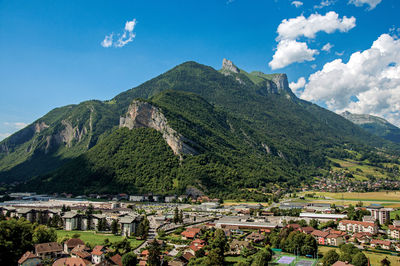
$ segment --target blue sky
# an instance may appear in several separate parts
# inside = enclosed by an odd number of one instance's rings
[[[387,83],[387,77],[373,82],[369,76],[356,88],[346,91],[348,83],[332,85],[329,79],[338,80],[332,73],[319,72],[328,62],[342,58],[343,65],[338,66],[337,72],[352,67],[347,63],[352,53],[369,51],[382,34],[390,34],[392,39],[381,40],[386,44],[393,44],[389,54],[382,54],[373,60],[384,61],[381,57],[394,58],[389,70],[386,65],[367,75],[376,76],[392,71],[388,78],[396,81],[400,76],[396,59],[399,53],[397,38],[399,25],[400,2],[396,0],[347,0],[300,1],[276,0],[260,0],[144,1],[72,1],[12,1],[0,0],[0,139],[37,119],[55,107],[92,99],[106,100],[151,78],[156,76],[185,61],[193,60],[219,69],[223,58],[227,58],[246,71],[259,70],[266,73],[283,72],[288,74],[289,80],[299,97],[316,102],[335,111],[347,109],[357,112],[363,111],[382,116],[394,123],[399,122],[395,107],[388,99],[377,99],[378,104],[367,103],[376,86],[391,86],[389,98],[400,95],[400,84]],[[289,38],[292,44],[307,46],[306,57],[296,54],[292,58],[293,62],[283,67],[271,69],[271,62],[280,41],[300,24],[305,34]],[[132,34],[132,41],[121,47],[102,47],[101,42],[113,32],[114,43],[125,31],[127,39]],[[338,18],[327,22],[338,23],[337,28],[326,28],[313,24],[311,16],[318,16],[323,22],[329,12],[334,12]],[[287,30],[278,34],[277,29],[284,19],[294,19]],[[126,22],[134,20],[136,24],[126,31]],[[344,17],[354,19],[354,23],[344,25]],[[333,48],[321,50],[328,42]],[[310,29],[314,33],[312,37],[305,36]],[[323,88],[317,87],[316,82],[327,85]],[[365,60],[360,63],[365,66],[370,60]]]

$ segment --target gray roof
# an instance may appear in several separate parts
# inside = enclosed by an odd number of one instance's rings
[[[68,211],[70,212],[67,212],[61,217],[66,218],[73,218],[79,215],[77,214],[79,213],[77,213],[73,211]]]

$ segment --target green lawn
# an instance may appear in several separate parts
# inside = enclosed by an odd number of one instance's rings
[[[391,265],[400,265],[400,259],[398,256],[394,256],[390,255],[376,253],[368,251],[363,251],[363,252],[370,260],[370,264],[373,265],[380,265],[380,263],[386,256],[391,263]],[[318,248],[320,253],[324,254],[331,249],[335,249],[337,253],[338,253],[340,254],[340,250],[337,248],[331,247],[319,246]]]
[[[84,242],[89,242],[92,246],[97,245],[101,245],[107,237],[110,242],[115,242],[120,241],[124,238],[122,236],[118,236],[111,234],[98,234],[97,235],[95,231],[73,231],[57,230],[57,235],[58,241],[61,241],[66,236],[71,238],[73,234],[80,234],[79,238]],[[131,243],[133,248],[135,248],[139,246],[139,245],[143,243],[143,240],[129,239]]]
[[[397,213],[400,217],[400,210],[396,210],[391,212],[390,213],[390,217],[391,219],[395,219]]]

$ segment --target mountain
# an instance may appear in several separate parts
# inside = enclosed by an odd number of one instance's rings
[[[364,114],[353,114],[347,111],[341,114],[341,115],[355,124],[360,126],[369,132],[373,134],[381,137],[388,140],[398,143],[400,143],[400,128],[397,127],[390,123],[386,120],[382,118],[375,116]]]
[[[22,190],[72,192],[77,194],[94,192],[165,193],[181,193],[188,187],[196,187],[205,192],[217,195],[239,195],[253,188],[262,188],[267,191],[276,186],[297,186],[302,182],[307,182],[320,173],[321,169],[328,169],[330,164],[329,158],[343,158],[355,150],[361,153],[378,153],[398,154],[398,146],[372,135],[344,118],[314,104],[298,99],[291,91],[285,74],[266,74],[259,72],[247,72],[238,68],[230,60],[224,60],[222,69],[218,71],[210,67],[193,62],[187,62],[177,66],[163,74],[121,94],[108,101],[89,101],[56,109],[0,143],[0,180],[8,182],[23,181]]]

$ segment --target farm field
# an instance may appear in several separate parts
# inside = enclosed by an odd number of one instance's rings
[[[334,166],[333,165],[332,169],[337,171],[340,170],[346,170],[352,172],[353,176],[358,180],[368,180],[368,175],[372,175],[376,178],[381,178],[385,179],[387,176],[384,170],[378,167],[364,164],[363,163],[348,159],[343,160],[339,159],[329,158],[331,161],[340,165],[340,167]]]
[[[89,242],[92,246],[97,245],[101,245],[107,237],[110,242],[115,242],[120,241],[124,238],[122,236],[118,236],[111,234],[97,234],[93,231],[72,231],[58,230],[56,231],[57,235],[57,240],[60,241],[66,236],[71,238],[73,234],[80,234],[79,238],[84,242]],[[132,239],[128,239],[131,243],[132,247],[135,248],[144,242],[141,240]]]
[[[372,265],[380,265],[381,262],[386,256],[391,263],[391,265],[400,265],[400,257],[391,255],[382,254],[370,252],[366,251],[368,252],[362,252],[369,258],[371,266]],[[331,249],[335,249],[338,254],[340,253],[340,250],[337,248],[331,247],[319,246],[318,249],[320,253],[324,254],[330,250]]]
[[[345,200],[349,200],[374,201],[378,201],[385,202],[389,201],[398,202],[400,203],[400,191],[381,191],[379,192],[367,192],[363,193],[353,192],[345,192],[341,193],[341,192],[337,193],[331,192],[311,192],[317,194],[315,195],[318,196],[323,196],[326,198],[330,198],[340,200],[343,198]]]

